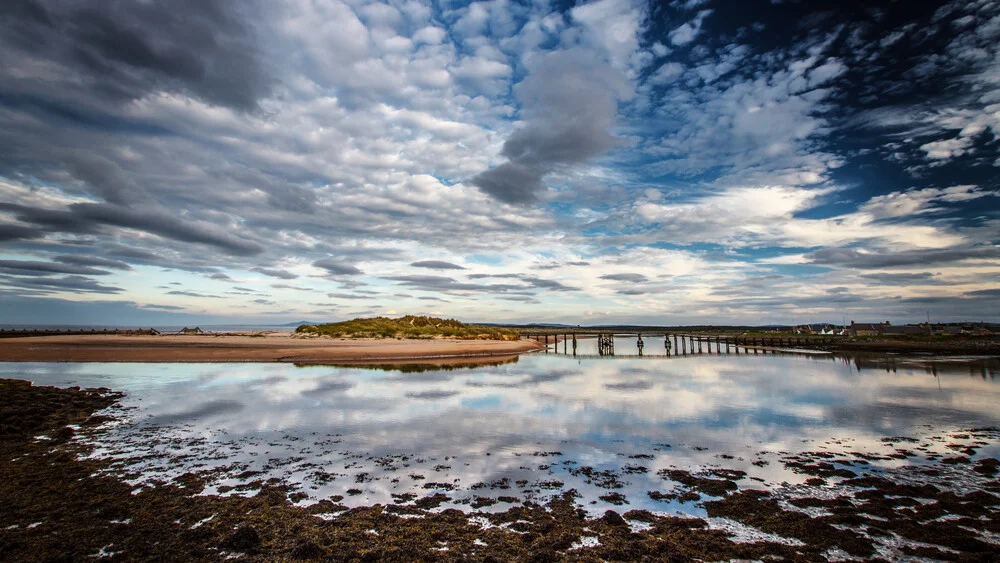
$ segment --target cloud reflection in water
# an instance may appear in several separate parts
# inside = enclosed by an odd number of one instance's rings
[[[922,436],[963,427],[1000,425],[1000,388],[993,379],[998,360],[938,361],[918,359],[783,355],[720,355],[654,359],[596,360],[537,354],[509,363],[466,369],[411,368],[389,371],[367,367],[296,366],[284,364],[58,364],[5,364],[3,377],[29,378],[37,384],[107,386],[130,393],[125,404],[139,406],[138,427],[162,426],[160,442],[123,425],[102,438],[102,455],[126,457],[145,448],[195,454],[188,463],[170,465],[168,456],[142,460],[144,469],[170,475],[191,469],[188,464],[226,465],[234,461],[299,484],[316,499],[360,487],[365,493],[344,502],[392,502],[391,493],[432,493],[425,483],[454,483],[456,499],[493,494],[532,496],[554,493],[535,484],[552,481],[580,491],[586,504],[607,492],[568,470],[584,466],[619,471],[639,463],[647,470],[622,475],[623,489],[633,508],[669,509],[645,496],[647,491],[671,488],[655,471],[673,466],[688,469],[713,465],[742,470],[769,483],[800,482],[807,477],[790,472],[778,460],[783,453],[813,450],[877,451],[886,436]],[[472,485],[505,479],[528,481],[509,491],[471,490]],[[318,483],[316,468],[338,477]],[[909,460],[894,460],[884,465],[907,464]]]

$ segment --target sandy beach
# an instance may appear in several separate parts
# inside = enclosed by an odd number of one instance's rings
[[[345,339],[322,337],[304,337],[285,332],[252,334],[131,336],[127,335],[70,335],[0,339],[0,361],[21,362],[279,362],[310,363],[391,361],[466,358],[490,356],[508,356],[543,349],[542,345],[530,340],[505,341],[437,339],[427,340],[366,339]]]

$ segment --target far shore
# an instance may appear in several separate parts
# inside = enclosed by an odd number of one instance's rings
[[[507,341],[486,340],[430,339],[358,339],[323,337],[304,337],[286,332],[265,332],[192,335],[67,335],[0,339],[0,361],[5,362],[284,362],[295,363],[400,362],[437,360],[455,364],[457,359],[515,355],[544,349],[543,345],[531,340]]]

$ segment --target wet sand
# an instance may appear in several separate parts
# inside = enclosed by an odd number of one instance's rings
[[[279,362],[312,363],[423,360],[447,360],[453,364],[457,358],[479,358],[487,356],[508,356],[543,349],[543,345],[530,340],[510,341],[441,339],[417,340],[376,339],[345,339],[296,335],[291,333],[276,332],[252,334],[132,336],[128,335],[70,335],[0,339],[0,361],[17,362]]]

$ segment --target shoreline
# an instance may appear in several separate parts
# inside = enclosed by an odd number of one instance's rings
[[[488,340],[428,339],[346,339],[296,336],[291,333],[269,333],[210,335],[64,335],[0,339],[0,362],[66,362],[165,363],[282,362],[304,364],[381,362],[447,361],[515,356],[544,349],[541,344],[528,340],[508,341]]]

